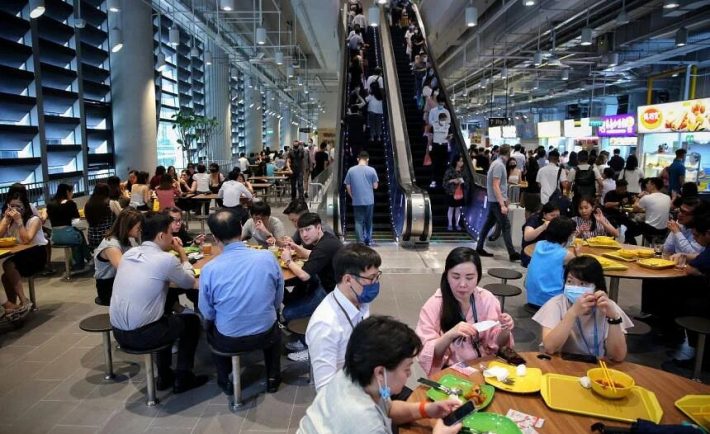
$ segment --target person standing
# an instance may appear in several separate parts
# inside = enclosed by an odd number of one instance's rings
[[[433,134],[432,141],[432,146],[430,150],[430,154],[432,162],[432,176],[430,188],[435,188],[441,185],[446,167],[448,151],[448,137],[451,119],[450,113],[445,107],[446,99],[443,93],[437,94],[437,108],[430,110],[428,122],[431,128]]]
[[[679,149],[675,151],[676,157],[668,169],[669,175],[669,193],[673,199],[680,194],[681,187],[685,180],[685,171],[686,171],[684,163],[687,151],[684,149]]]
[[[293,149],[289,151],[287,158],[287,171],[291,171],[291,200],[295,200],[297,196],[300,198],[304,198],[303,180],[304,166],[304,153],[301,142],[297,141],[293,141]]]
[[[548,155],[548,164],[537,172],[536,181],[540,187],[540,199],[542,205],[546,204],[556,191],[555,198],[559,197],[568,188],[566,171],[559,165],[560,153],[556,150],[552,150]]]
[[[600,196],[603,189],[603,183],[601,175],[597,168],[589,164],[589,154],[586,150],[582,150],[577,154],[578,160],[577,167],[570,169],[569,176],[569,181],[572,186],[573,196],[573,211],[577,209],[580,201],[582,197],[596,198]]]
[[[378,187],[379,180],[376,172],[374,168],[368,166],[369,158],[369,154],[365,151],[361,151],[358,157],[358,164],[350,168],[347,173],[344,182],[348,193],[352,199],[355,224],[356,237],[359,242],[363,242],[368,246],[372,244],[372,225],[374,205],[374,192]]]
[[[504,144],[499,149],[499,156],[491,163],[487,177],[487,199],[489,207],[487,217],[482,230],[479,235],[479,240],[477,246],[477,252],[480,256],[491,257],[494,255],[484,250],[485,240],[488,233],[496,224],[501,228],[508,253],[510,261],[515,261],[520,259],[520,255],[515,251],[512,241],[511,234],[511,225],[508,219],[508,198],[507,196],[508,188],[506,164],[510,156],[511,149],[510,145]]]
[[[613,169],[616,177],[618,177],[619,173],[623,170],[625,162],[623,157],[620,156],[620,149],[617,148],[613,150],[613,155],[608,163],[609,167]]]

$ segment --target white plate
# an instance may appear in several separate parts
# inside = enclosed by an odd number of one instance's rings
[[[485,320],[487,321],[476,322],[478,323],[473,324],[474,328],[480,333],[484,332],[500,324],[499,321],[489,320]]]

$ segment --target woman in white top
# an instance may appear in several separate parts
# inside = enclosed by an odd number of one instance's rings
[[[508,177],[508,183],[511,184],[516,185],[520,183],[521,174],[521,170],[517,166],[517,161],[513,158],[509,158],[506,164],[506,166]]]
[[[625,167],[619,175],[619,179],[625,179],[628,183],[627,191],[633,194],[637,194],[641,193],[641,181],[643,178],[643,173],[639,167],[638,169],[638,158],[634,155],[630,155],[626,161]]]
[[[2,278],[2,283],[8,300],[2,304],[8,318],[12,320],[27,313],[32,307],[32,303],[25,295],[22,283],[22,277],[28,277],[42,270],[46,262],[47,242],[42,229],[42,221],[39,217],[34,215],[26,196],[19,192],[9,195],[2,211],[2,219],[0,219],[0,237],[15,237],[18,243],[33,246],[13,255],[2,264],[3,273]]]
[[[151,200],[151,192],[148,183],[149,173],[141,171],[136,174],[136,184],[133,184],[130,195],[130,201],[129,205],[132,207],[142,211],[148,211]]]
[[[382,139],[383,125],[383,90],[380,88],[378,80],[375,80],[368,90],[371,93],[366,97],[367,107],[367,125],[370,132],[369,134],[370,141],[380,140]]]
[[[204,193],[210,193],[210,175],[206,173],[206,168],[204,164],[198,164],[197,169],[197,173],[193,174],[192,192],[195,192],[199,194]]]

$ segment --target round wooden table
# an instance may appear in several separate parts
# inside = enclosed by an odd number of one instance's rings
[[[493,400],[485,411],[505,415],[510,408],[545,419],[544,426],[537,430],[542,434],[562,434],[590,432],[590,427],[594,422],[602,421],[609,426],[624,426],[623,422],[602,419],[553,410],[547,407],[539,393],[529,394],[515,394],[496,390]],[[688,394],[710,394],[710,387],[660,370],[627,362],[615,364],[608,364],[610,368],[622,371],[632,376],[638,385],[654,392],[663,411],[662,424],[677,424],[690,419],[674,406],[675,401]],[[537,358],[539,353],[533,352],[520,353],[526,360],[528,368],[540,368],[543,374],[550,373],[578,376],[584,376],[587,370],[598,366],[586,363],[566,361],[556,356],[552,356],[551,360],[542,360]],[[400,434],[430,433],[435,419],[423,419],[399,428]],[[452,374],[479,384],[484,382],[482,375],[479,371],[469,377],[449,368],[431,377],[435,381],[445,374]],[[407,402],[419,402],[426,399],[427,386],[419,386],[409,398]],[[476,368],[481,361],[488,362],[496,357],[490,356],[474,362],[470,365]]]
[[[657,270],[649,269],[638,265],[635,261],[631,262],[624,262],[616,260],[629,268],[626,270],[604,270],[604,276],[610,277],[609,298],[616,302],[618,301],[619,282],[621,278],[632,279],[669,279],[687,276],[683,269],[672,268]],[[605,253],[616,251],[615,249],[584,246],[580,248],[580,254],[591,254],[601,256]],[[536,242],[525,247],[524,252],[532,258]],[[626,244],[622,244],[623,249],[639,249],[639,246]]]
[[[206,255],[201,259],[197,261],[193,264],[193,268],[199,269],[203,268],[206,264],[217,256],[213,254],[211,255]],[[280,267],[283,275],[284,281],[286,281],[295,277],[296,277],[294,273],[289,269],[287,268]],[[213,248],[214,250],[214,245]]]

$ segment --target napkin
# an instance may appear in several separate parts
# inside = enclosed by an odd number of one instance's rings
[[[509,371],[505,368],[500,366],[493,366],[495,367],[490,367],[483,371],[483,375],[488,378],[495,377],[499,381],[503,381],[507,379],[509,375]]]

